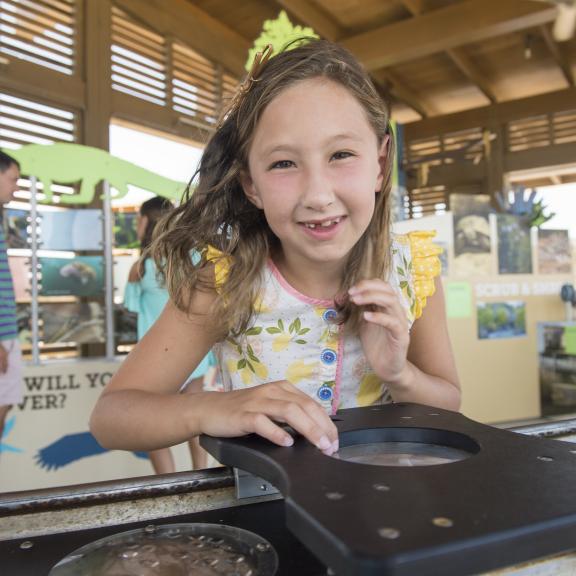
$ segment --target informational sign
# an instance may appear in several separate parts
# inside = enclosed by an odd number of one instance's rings
[[[72,258],[48,258],[44,257],[39,259],[41,271],[41,286],[40,295],[45,296],[102,296],[104,289],[103,257],[98,256],[84,256]]]
[[[60,211],[45,211],[41,212],[42,217],[40,231],[40,235],[43,250],[68,250],[72,251],[93,250],[101,250],[103,246],[103,227],[101,210],[83,210],[69,209]]]

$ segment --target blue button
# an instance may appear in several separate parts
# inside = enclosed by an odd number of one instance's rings
[[[325,310],[322,316],[325,322],[330,322],[334,321],[337,317],[337,311],[334,309],[330,308],[326,310]]]
[[[318,390],[317,394],[320,400],[324,401],[328,401],[332,399],[333,393],[332,388],[328,387],[330,386],[322,385]]]
[[[335,351],[331,349],[325,349],[321,352],[321,356],[320,356],[322,363],[329,365],[333,364],[336,360],[337,359],[337,355]]]

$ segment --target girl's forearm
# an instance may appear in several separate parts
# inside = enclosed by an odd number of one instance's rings
[[[204,393],[190,394],[159,394],[136,390],[117,390],[103,394],[94,408],[90,421],[91,432],[102,446],[109,449],[140,450],[149,451],[182,443],[199,434],[198,415]]]
[[[461,392],[458,384],[454,383],[442,378],[425,373],[408,361],[404,372],[398,382],[388,384],[392,397],[395,402],[412,402],[456,411],[460,409],[461,397]]]

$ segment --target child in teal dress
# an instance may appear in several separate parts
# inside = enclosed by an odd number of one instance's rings
[[[143,253],[142,259],[135,263],[130,271],[124,297],[124,305],[128,310],[137,314],[137,338],[141,340],[161,314],[169,298],[167,291],[160,281],[154,261],[146,254],[145,250],[150,244],[155,226],[162,215],[172,208],[171,202],[160,197],[153,197],[142,204],[139,215],[137,233]],[[194,370],[187,382],[185,388],[185,392],[197,392],[201,390],[204,377],[214,365],[214,357],[210,352]],[[166,448],[148,452],[155,472],[159,474],[174,472],[176,467],[170,448]],[[206,455],[204,450],[200,447],[196,438],[189,441],[193,468],[199,469],[206,467]]]

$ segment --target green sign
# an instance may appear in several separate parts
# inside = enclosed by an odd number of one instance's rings
[[[130,184],[171,200],[180,200],[187,183],[169,179],[114,156],[103,150],[78,144],[57,143],[48,145],[33,144],[9,152],[21,164],[21,170],[24,175],[36,177],[42,184],[46,202],[52,202],[52,183],[65,184],[80,184],[79,194],[60,196],[60,204],[88,204],[94,200],[96,186],[102,181],[106,181],[118,191],[117,199],[125,196]]]
[[[472,292],[470,284],[466,282],[450,282],[446,284],[446,302],[447,318],[470,318],[472,314]]]

